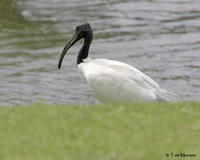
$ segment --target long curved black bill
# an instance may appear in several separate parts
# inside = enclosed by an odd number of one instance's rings
[[[73,47],[73,43],[74,44],[79,40],[76,35],[76,33],[74,33],[67,43],[63,50],[59,59],[58,65],[58,69],[60,69],[62,64],[63,59],[66,53],[71,47],[72,45]]]

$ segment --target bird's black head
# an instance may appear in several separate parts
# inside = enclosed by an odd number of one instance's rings
[[[91,34],[92,34],[92,29],[89,23],[88,24],[87,22],[83,24],[76,27],[75,33],[78,38],[80,38],[80,39],[85,37],[86,35]]]
[[[93,32],[92,34],[92,29],[89,23],[84,23],[84,24],[77,26],[75,32],[69,40],[63,50],[59,60],[58,67],[60,69],[62,62],[63,59],[66,53],[71,47],[72,46],[78,41],[83,38],[90,39],[86,42],[88,42],[88,45],[90,45],[92,38]]]

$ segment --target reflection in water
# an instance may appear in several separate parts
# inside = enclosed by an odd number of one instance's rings
[[[52,103],[73,104],[84,104],[99,103],[96,99],[86,83],[82,78],[76,67],[76,58],[81,42],[72,48],[66,56],[63,62],[62,70],[57,69],[58,59],[63,48],[76,26],[83,22],[89,21],[92,26],[94,31],[94,39],[90,51],[90,58],[104,58],[118,60],[129,64],[139,69],[157,81],[160,86],[178,94],[187,100],[200,100],[200,76],[199,72],[200,66],[199,60],[200,56],[200,26],[200,3],[194,0],[185,0],[165,1],[161,0],[140,2],[122,1],[117,1],[111,0],[107,1],[97,0],[90,2],[85,2],[78,0],[51,0],[47,2],[40,0],[33,1],[21,0],[17,0],[14,9],[12,6],[11,0],[7,1],[4,0],[0,2],[1,11],[0,18],[0,53],[1,57],[0,62],[0,105],[10,105],[36,103],[42,101],[48,104]]]

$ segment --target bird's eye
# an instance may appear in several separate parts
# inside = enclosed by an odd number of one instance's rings
[[[80,35],[81,33],[81,31],[76,31],[77,35]]]
[[[84,31],[77,31],[77,35],[80,37],[82,37],[84,35]]]

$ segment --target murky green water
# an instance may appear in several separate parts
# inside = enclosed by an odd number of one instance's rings
[[[76,26],[86,21],[90,23],[94,31],[94,39],[90,51],[90,58],[105,58],[117,60],[127,63],[139,69],[159,83],[160,86],[176,93],[186,100],[200,100],[200,0],[157,0],[153,1],[149,0],[142,1],[100,0],[89,1],[71,0],[49,0],[48,2],[43,0],[17,0],[13,5],[10,0],[4,3],[6,0],[0,1],[0,106],[9,105],[25,104],[41,102],[48,104],[54,103],[69,104],[85,104],[98,103],[85,81],[81,76],[76,66],[76,57],[82,42],[72,48],[66,56],[61,70],[56,69],[59,57],[64,46],[74,30]]]

